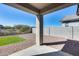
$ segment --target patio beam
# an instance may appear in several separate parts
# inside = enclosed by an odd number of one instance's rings
[[[32,13],[33,14],[38,15],[40,11],[38,11],[40,10],[27,3],[26,4],[22,3],[3,3],[9,6],[13,7],[17,9],[22,10],[26,12]]]
[[[36,18],[36,45],[40,46],[43,42],[43,15],[37,15]]]
[[[44,15],[58,10],[63,9],[69,6],[71,6],[77,3],[53,3],[49,5],[41,10],[40,9],[40,14],[43,14]]]

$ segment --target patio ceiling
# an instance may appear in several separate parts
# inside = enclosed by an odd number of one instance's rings
[[[43,14],[44,15],[55,11],[58,10],[65,8],[69,6],[74,5],[74,3],[3,3],[5,4],[13,7],[24,11],[32,13],[37,15],[38,14]]]

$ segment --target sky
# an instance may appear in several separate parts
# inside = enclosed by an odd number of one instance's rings
[[[12,7],[2,4],[0,4],[0,24],[6,26],[13,26],[19,24],[27,25],[35,27],[36,23],[36,17],[35,19],[36,16],[27,12],[22,11]],[[75,6],[71,6],[58,11],[53,12],[48,14],[44,16],[44,27],[53,26],[61,26],[62,25],[60,21],[61,19],[62,21],[63,17],[66,17],[64,16],[69,15],[76,14],[77,6],[78,5],[73,5]]]

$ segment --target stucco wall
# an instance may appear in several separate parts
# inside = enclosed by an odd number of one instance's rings
[[[79,27],[75,26],[77,27],[73,27],[73,38],[79,40]]]

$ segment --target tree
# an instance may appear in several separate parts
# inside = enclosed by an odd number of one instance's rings
[[[16,29],[20,29],[23,25],[15,25],[14,28]]]
[[[4,26],[2,25],[0,25],[0,29],[4,29]]]
[[[4,26],[5,29],[12,29],[14,27],[8,26]]]
[[[13,27],[16,29],[17,29],[22,33],[27,33],[31,32],[31,27],[26,25],[17,25]]]

